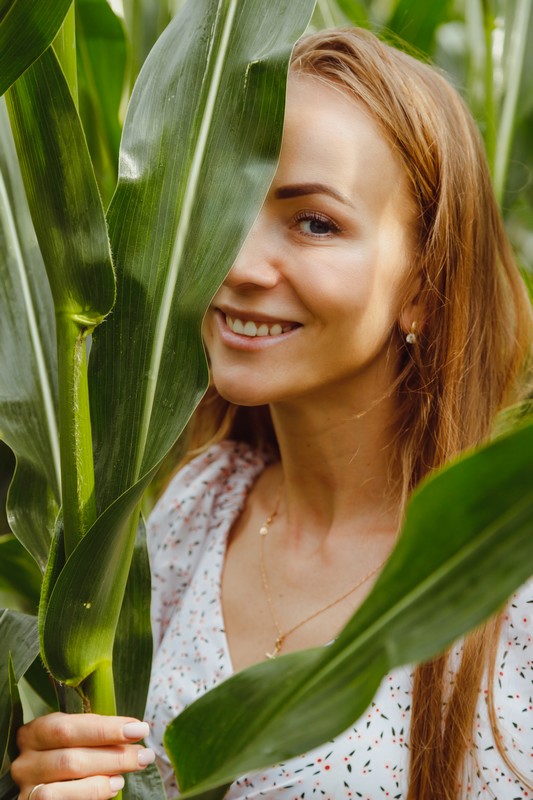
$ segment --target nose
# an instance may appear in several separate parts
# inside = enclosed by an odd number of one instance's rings
[[[253,225],[232,267],[223,284],[232,288],[254,287],[259,288],[272,288],[277,285],[281,278],[280,265],[280,247],[277,241],[273,223],[268,217],[263,209]]]

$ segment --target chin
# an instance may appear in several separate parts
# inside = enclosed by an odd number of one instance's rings
[[[270,398],[266,398],[258,392],[254,392],[253,388],[249,387],[245,390],[241,387],[229,386],[223,382],[220,384],[215,380],[212,381],[219,395],[225,400],[237,406],[252,407],[266,405],[270,402]]]

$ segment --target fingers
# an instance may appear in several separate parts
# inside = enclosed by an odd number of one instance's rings
[[[31,800],[75,800],[79,797],[85,800],[103,800],[116,794],[120,790],[113,787],[113,777],[122,782],[122,774],[143,769],[155,760],[154,751],[134,742],[149,733],[148,725],[129,717],[108,717],[92,714],[76,715],[54,713],[35,720],[19,729],[17,737],[19,755],[11,764],[11,775],[19,787],[21,800],[28,800],[30,792],[34,788]]]
[[[21,780],[35,784],[43,781],[43,775],[46,782],[63,781],[89,777],[100,774],[113,775],[136,771],[145,767],[155,759],[154,752],[150,749],[133,744],[126,746],[87,748],[67,748],[44,751],[23,751],[13,763],[11,770],[15,781]]]
[[[107,800],[116,796],[125,784],[124,778],[120,776],[107,777],[102,775],[79,780],[43,784],[36,787],[32,787],[20,793],[19,800],[28,800],[31,791],[31,800]]]
[[[93,714],[65,714],[57,712],[36,719],[19,729],[17,739],[18,749],[45,750],[73,747],[92,747],[121,744],[136,741],[148,735],[149,729],[148,724],[130,717],[110,717]]]

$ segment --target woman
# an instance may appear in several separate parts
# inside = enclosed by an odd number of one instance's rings
[[[238,258],[207,313],[204,330],[214,387],[196,415],[192,446],[204,449],[201,455],[179,472],[153,514],[151,526],[156,651],[148,711],[153,745],[162,760],[161,736],[166,725],[187,703],[237,670],[280,653],[329,643],[363,599],[394,544],[407,496],[422,477],[463,449],[486,439],[498,409],[517,397],[530,339],[530,307],[504,235],[476,129],[458,96],[436,72],[360,30],[326,31],[301,40],[293,56],[280,165],[262,210]],[[234,783],[227,797],[397,797],[402,798],[527,797],[526,728],[522,711],[531,694],[531,639],[518,629],[527,593],[523,589],[503,622],[494,620],[449,653],[415,670],[397,670],[384,682],[366,719],[320,749]],[[122,718],[70,717],[54,714],[24,726],[19,737],[21,753],[11,769],[25,800],[109,798],[122,787],[121,773],[145,767],[154,753],[133,743],[149,732],[144,723]],[[513,741],[499,739],[497,716],[514,732]],[[160,760],[171,796],[177,793],[169,768]],[[501,680],[493,680],[496,657]]]

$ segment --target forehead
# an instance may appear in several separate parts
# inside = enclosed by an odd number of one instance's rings
[[[363,197],[367,202],[381,205],[392,198],[408,203],[407,179],[403,166],[376,122],[363,104],[340,89],[325,83],[317,78],[303,74],[293,73],[289,79],[282,149],[276,183],[296,183],[305,179],[330,184],[353,200]]]

